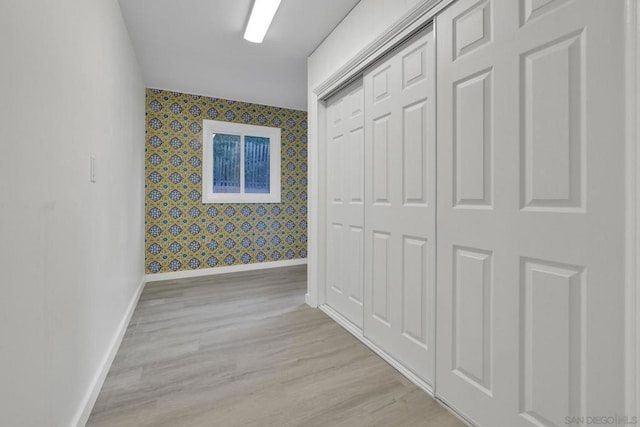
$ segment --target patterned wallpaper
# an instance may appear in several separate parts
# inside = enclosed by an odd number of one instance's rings
[[[146,268],[147,274],[301,258],[307,257],[307,112],[147,88],[146,97],[146,142],[145,179]],[[265,126],[281,127],[282,187],[280,204],[202,204],[202,122],[203,118]]]

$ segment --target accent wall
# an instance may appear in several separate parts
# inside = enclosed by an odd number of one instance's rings
[[[146,270],[149,274],[306,258],[307,254],[307,112],[289,109],[155,89],[146,89],[146,105],[145,208]],[[203,120],[215,120],[281,128],[281,203],[245,204],[202,204],[202,130]]]

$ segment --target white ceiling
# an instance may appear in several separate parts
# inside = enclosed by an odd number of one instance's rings
[[[244,29],[252,8],[253,0],[119,0],[121,7],[147,87],[164,89],[302,110],[306,110],[307,81],[306,58],[360,0],[283,0],[262,44],[253,44],[243,39]]]

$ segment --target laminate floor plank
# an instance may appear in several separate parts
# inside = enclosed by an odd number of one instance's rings
[[[302,266],[150,283],[145,288],[87,425],[92,427],[165,426],[275,426],[279,427],[310,426],[409,426],[460,427],[462,423],[322,312],[305,305],[306,268]]]

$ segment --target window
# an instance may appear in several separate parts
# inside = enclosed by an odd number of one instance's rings
[[[265,127],[209,120],[203,120],[203,203],[280,203],[280,128]]]

